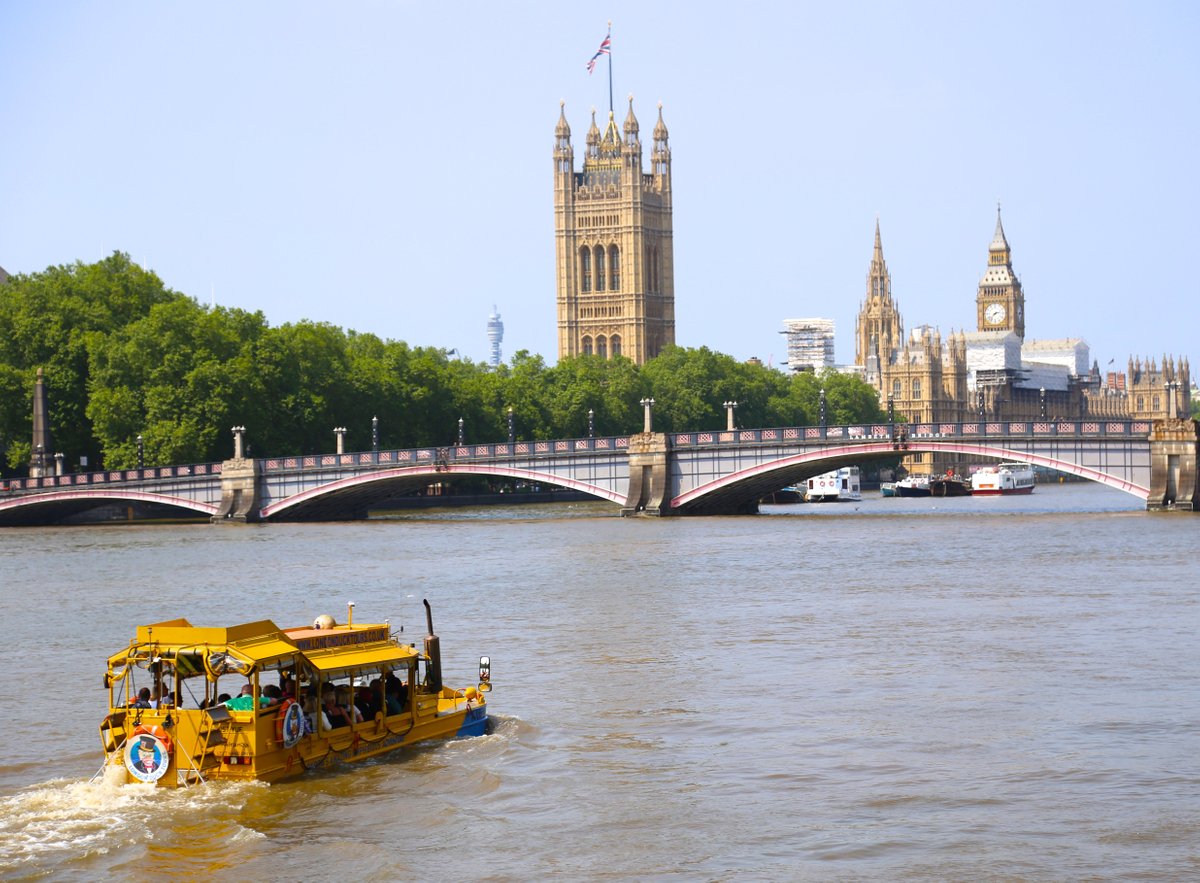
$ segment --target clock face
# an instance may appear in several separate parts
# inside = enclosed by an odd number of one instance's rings
[[[999,324],[1004,321],[1006,314],[1005,307],[999,303],[992,303],[986,307],[984,314],[985,319],[992,324]]]

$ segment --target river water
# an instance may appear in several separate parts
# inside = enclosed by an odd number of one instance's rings
[[[757,518],[622,519],[605,503],[419,512],[354,524],[6,529],[0,532],[0,673],[0,877],[178,879],[212,874],[241,879],[718,880],[1179,879],[1200,877],[1200,658],[1195,563],[1200,517],[1143,512],[1139,501],[1097,485],[1044,486],[1026,498],[899,500],[868,493],[860,503],[765,507]],[[181,616],[211,626],[267,618],[291,627],[355,601],[358,621],[389,620],[420,641],[425,597],[431,599],[450,685],[473,684],[479,654],[492,657],[494,733],[275,786],[221,783],[177,793],[97,781],[104,658],[127,644],[135,625]]]

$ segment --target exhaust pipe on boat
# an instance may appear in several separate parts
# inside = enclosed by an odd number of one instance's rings
[[[428,658],[427,675],[427,688],[432,692],[440,692],[442,688],[442,677],[439,639],[434,632],[433,628],[431,607],[427,599],[423,599],[427,622],[427,635],[424,642],[424,648],[425,654]]]

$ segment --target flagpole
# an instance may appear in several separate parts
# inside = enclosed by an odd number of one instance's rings
[[[612,61],[612,57],[611,44],[608,52],[609,62],[609,81],[610,103],[610,117],[615,113],[613,98]],[[608,21],[608,32],[611,36],[611,20]]]

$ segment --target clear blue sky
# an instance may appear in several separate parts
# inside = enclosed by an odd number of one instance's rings
[[[677,342],[782,362],[781,320],[814,315],[836,319],[838,362],[853,361],[853,323],[864,292],[876,216],[905,325],[974,330],[976,285],[984,271],[998,200],[1026,297],[1028,338],[1084,337],[1102,368],[1133,355],[1197,354],[1200,108],[1200,7],[1194,3],[609,3],[444,4],[399,2],[7,3],[0,6],[0,195],[0,267],[23,273],[125,250],[179,292],[264,313],[272,325],[305,318],[487,358],[486,319],[494,303],[505,321],[504,358],[523,348],[556,360],[551,148],[560,99],[564,99],[579,162],[591,107],[607,110],[607,69],[584,70],[612,18],[614,84],[619,116],[631,92],[646,142],[662,100],[674,158]]]

